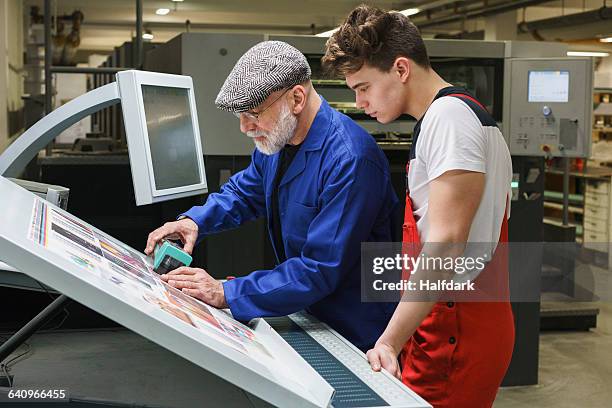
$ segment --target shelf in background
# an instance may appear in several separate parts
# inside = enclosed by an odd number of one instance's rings
[[[563,210],[563,204],[554,202],[546,201],[544,201],[544,207],[547,208],[558,210]],[[584,214],[584,209],[580,207],[572,206],[570,205],[568,209],[570,213],[580,214]]]
[[[612,177],[612,168],[594,167],[589,167],[583,171],[570,171],[570,176],[575,177],[602,179]],[[563,170],[559,169],[551,169],[544,170],[546,174],[563,175]]]
[[[544,196],[545,200],[553,202],[563,203],[563,193],[556,191],[544,190]],[[584,202],[584,196],[580,194],[569,194],[569,201],[570,205],[574,204],[575,205],[582,205]]]

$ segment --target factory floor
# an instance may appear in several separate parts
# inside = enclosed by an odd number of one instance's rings
[[[569,407],[606,408],[612,406],[612,304],[608,302],[597,303],[600,310],[597,321],[597,327],[587,332],[541,332],[540,340],[539,384],[534,386],[516,387],[506,387],[499,390],[494,406],[496,408],[540,407]]]
[[[250,397],[224,381],[212,376],[190,363],[128,330],[113,330],[70,332],[53,332],[36,334],[29,342],[31,351],[11,369],[17,388],[64,388],[71,391],[72,396],[115,401],[134,401],[134,391],[140,396],[139,401],[154,406],[192,406],[207,402],[204,406],[234,405],[243,406]],[[546,332],[541,334],[539,384],[535,386],[502,388],[496,400],[494,408],[535,407],[611,407],[612,396],[612,303],[601,303],[597,327],[588,332]]]
[[[11,368],[10,374],[14,375],[14,389],[39,390],[65,390],[72,401],[67,407],[96,407],[100,406],[161,408],[166,407],[180,408],[203,407],[238,407],[249,406],[251,396],[229,383],[154,343],[126,329],[87,331],[51,332],[36,334],[28,342],[28,346],[19,348],[12,356],[28,353]],[[0,386],[0,397],[3,390]]]

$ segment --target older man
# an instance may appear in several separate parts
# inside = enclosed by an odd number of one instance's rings
[[[249,275],[222,283],[212,278],[204,269],[180,268],[161,277],[168,283],[215,307],[229,308],[236,319],[247,320],[257,317],[285,315],[305,309],[334,328],[356,345],[364,350],[372,346],[387,324],[396,304],[365,304],[360,302],[360,243],[368,241],[391,241],[391,215],[397,202],[390,180],[387,160],[370,135],[347,117],[334,110],[316,92],[310,80],[311,71],[306,59],[297,49],[283,42],[269,41],[257,44],[242,56],[226,80],[216,100],[217,107],[233,113],[239,118],[241,131],[254,141],[256,147],[249,167],[235,175],[216,193],[210,194],[204,205],[191,208],[177,221],[166,224],[150,234],[145,252],[150,253],[159,240],[168,236],[182,239],[186,251],[191,252],[197,241],[206,235],[237,227],[246,222],[261,217],[267,217],[269,233],[277,259],[275,269],[253,271]]]

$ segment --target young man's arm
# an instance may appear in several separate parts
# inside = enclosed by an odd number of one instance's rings
[[[431,181],[428,209],[429,227],[427,241],[432,243],[465,244],[468,238],[471,225],[482,198],[485,182],[485,173],[462,170],[450,170]],[[436,302],[400,302],[393,315],[386,329],[377,342],[374,348],[368,351],[367,356],[372,368],[377,372],[382,367],[399,378],[400,372],[397,358],[404,345],[431,310]]]

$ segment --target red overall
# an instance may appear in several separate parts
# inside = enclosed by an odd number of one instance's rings
[[[402,371],[402,381],[436,408],[446,407],[461,408],[491,407],[511,359],[514,343],[514,322],[510,302],[506,300],[497,302],[438,302],[405,345],[400,356]],[[421,244],[409,191],[407,189],[403,234],[403,241],[409,248],[420,248]],[[496,267],[507,271],[508,259],[506,250],[496,250],[492,260],[487,267]],[[498,242],[508,242],[508,225],[505,213]],[[478,102],[469,96],[461,94],[448,95],[472,100]]]

